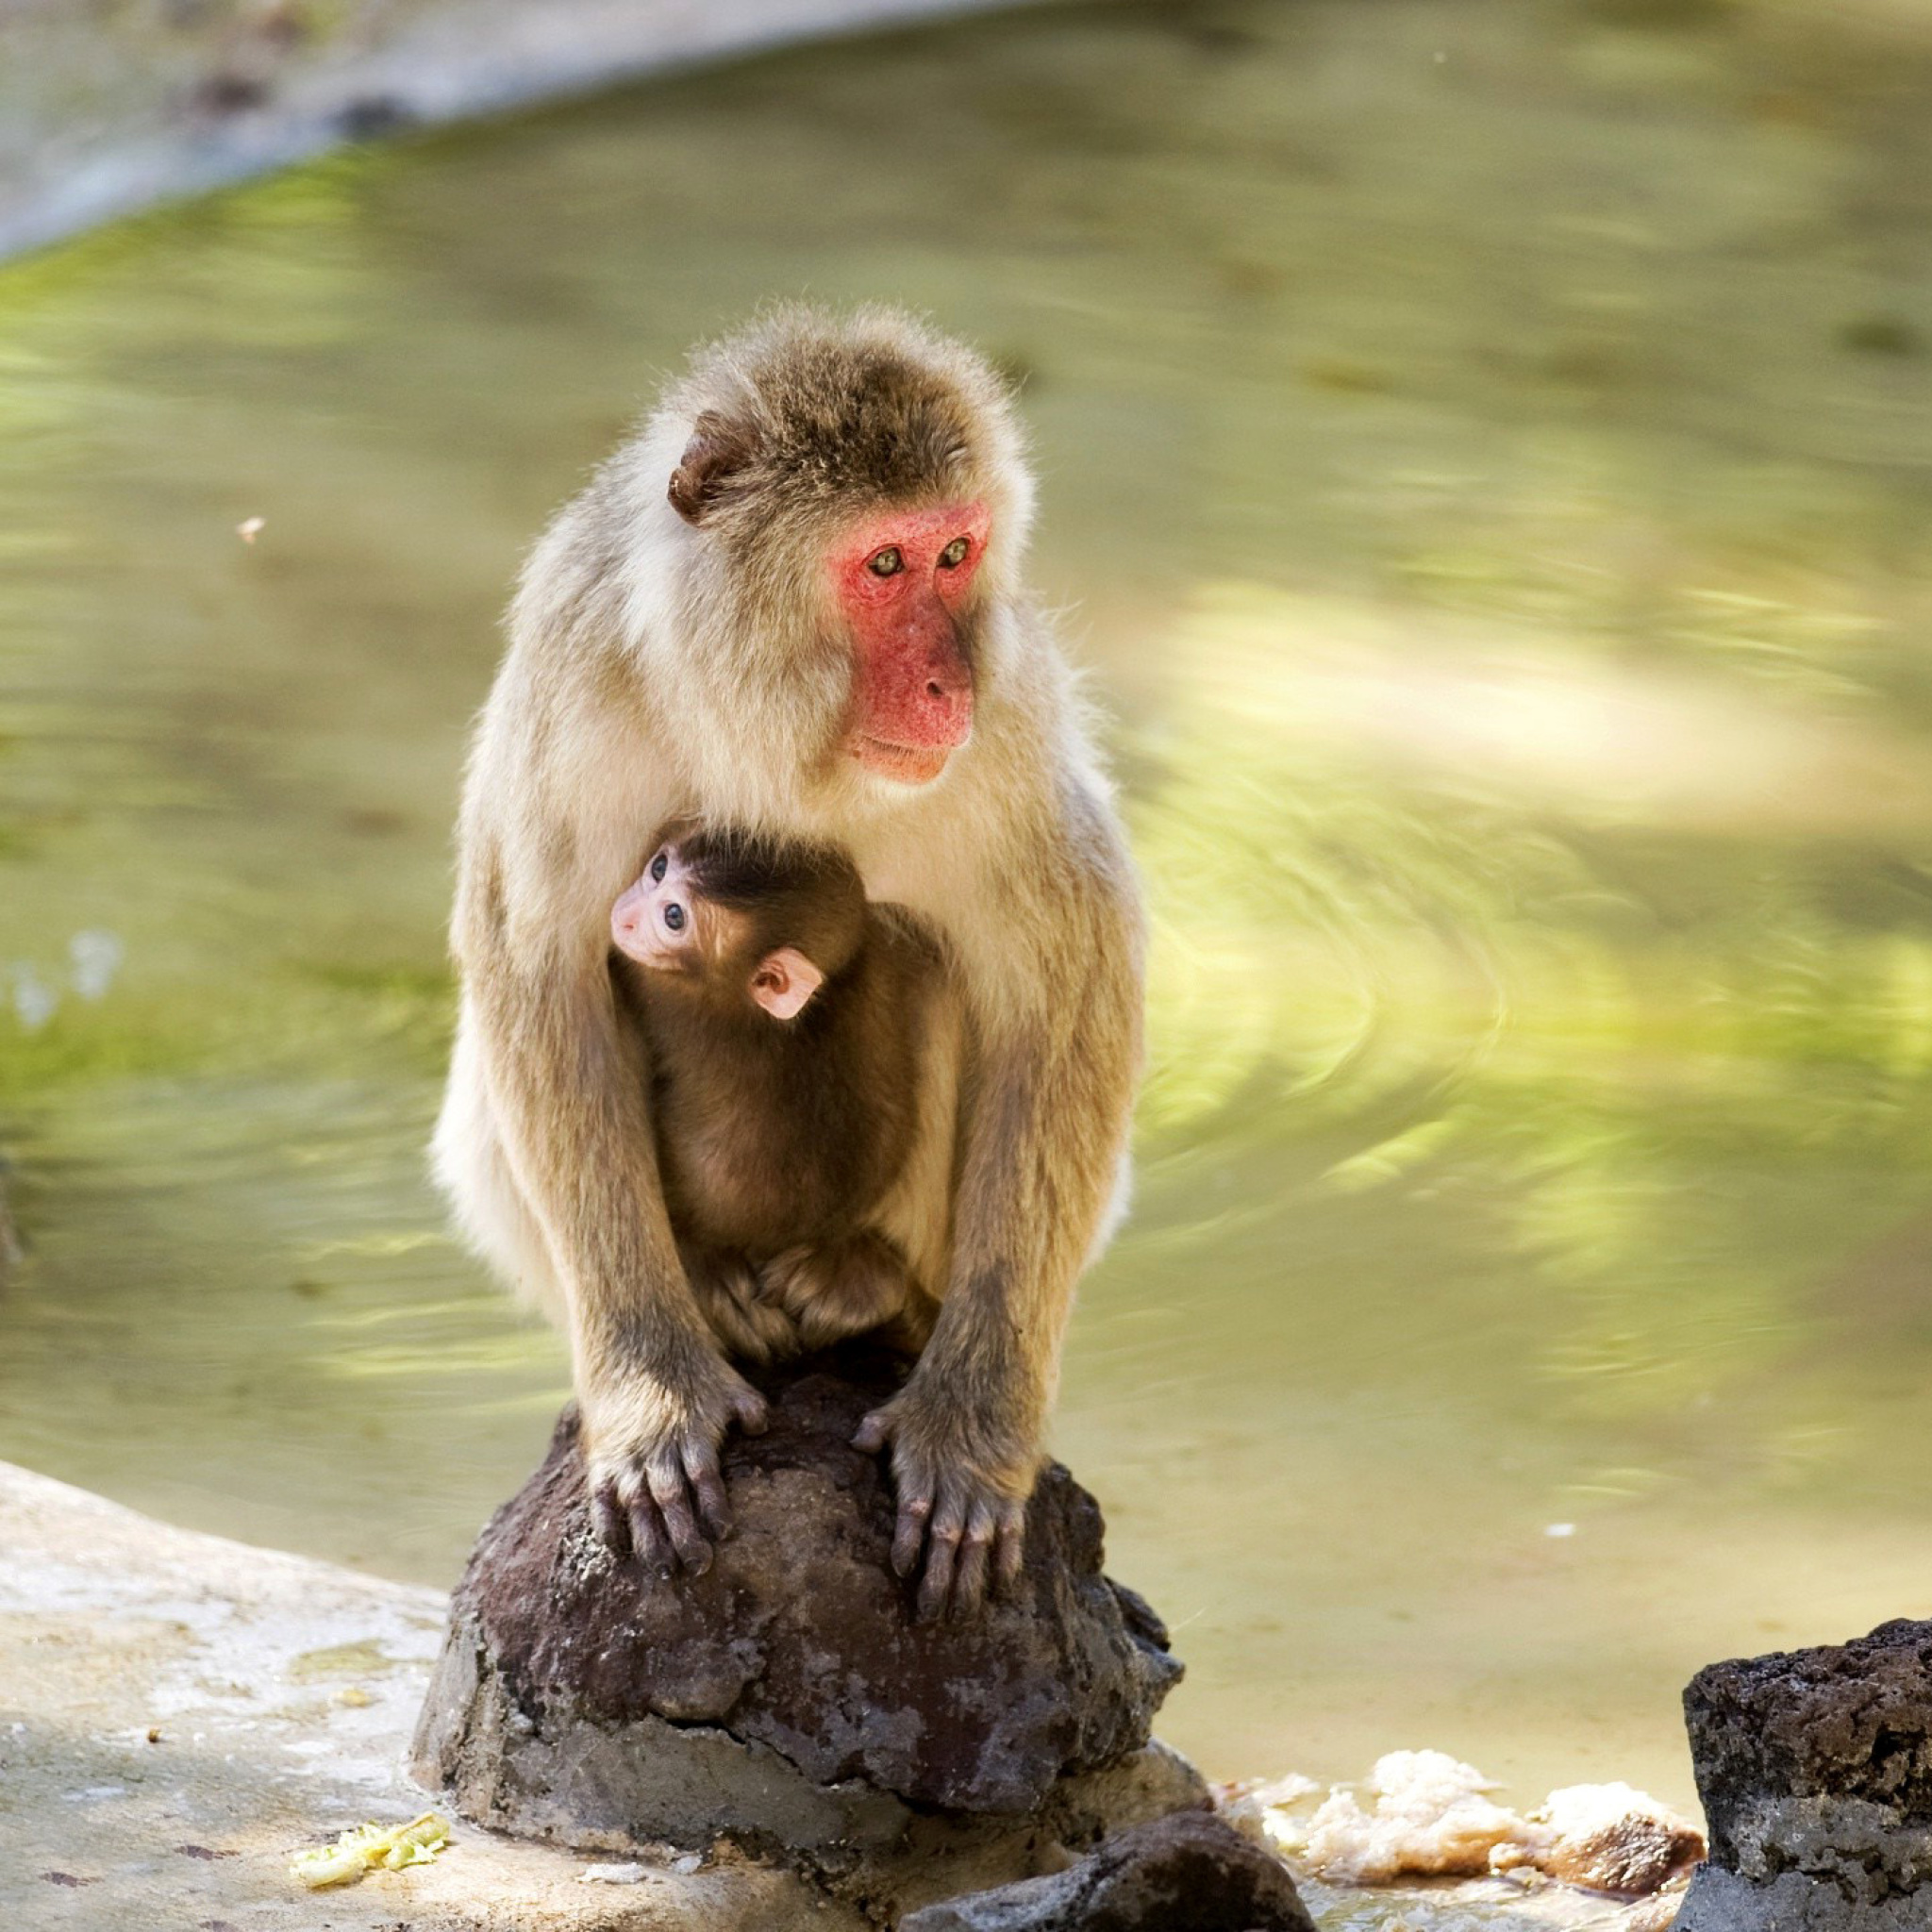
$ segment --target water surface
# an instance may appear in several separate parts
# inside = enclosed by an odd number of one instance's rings
[[[1689,1801],[1675,1691],[1703,1660],[1854,1633],[1932,1594],[1932,52],[1901,27],[1740,7],[1239,0],[1181,9],[1049,10],[781,56],[502,126],[342,158],[0,270],[0,1125],[33,1256],[0,1295],[0,1453],[178,1521],[440,1584],[537,1457],[567,1378],[556,1340],[521,1323],[445,1235],[420,1163],[450,1031],[442,932],[458,767],[520,552],[691,341],[775,293],[909,301],[988,345],[1023,381],[1044,485],[1038,571],[1103,702],[1156,920],[1138,1214],[1082,1294],[1055,1441],[1108,1509],[1111,1562],[1168,1612],[1191,1669],[1164,1729],[1213,1771],[1357,1775],[1385,1748],[1439,1745],[1536,1794],[1553,1783],[1619,1775]]]

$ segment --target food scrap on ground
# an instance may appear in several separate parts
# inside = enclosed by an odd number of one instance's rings
[[[1705,1840],[1696,1828],[1648,1795],[1622,1783],[1561,1788],[1525,1815],[1498,1804],[1488,1794],[1497,1788],[1481,1772],[1439,1751],[1400,1751],[1380,1757],[1366,1783],[1375,1801],[1369,1810],[1349,1787],[1336,1786],[1310,1814],[1302,1808],[1320,1790],[1311,1780],[1296,1776],[1232,1790],[1224,1807],[1232,1820],[1326,1882],[1355,1886],[1384,1885],[1416,1877],[1477,1877],[1536,1874],[1573,1886],[1631,1896],[1653,1892],[1705,1856]]]
[[[579,1874],[579,1882],[627,1885],[639,1883],[645,1877],[646,1867],[639,1861],[596,1863],[586,1867]]]
[[[339,1834],[333,1844],[296,1852],[290,1865],[290,1875],[313,1890],[357,1879],[377,1866],[391,1870],[430,1862],[448,1841],[449,1823],[439,1814],[430,1810],[403,1824],[388,1827],[370,1823]]]

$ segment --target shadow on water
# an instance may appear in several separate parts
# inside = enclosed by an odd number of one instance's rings
[[[1167,1728],[1216,1770],[1356,1774],[1383,1748],[1441,1744],[1536,1793],[1556,1781],[1624,1775],[1688,1799],[1674,1690],[1709,1657],[1841,1635],[1924,1604],[1932,1581],[1932,38],[1765,7],[1251,4],[1046,11],[775,58],[506,126],[341,158],[0,271],[0,1105],[34,1255],[0,1300],[0,1453],[185,1522],[439,1582],[541,1450],[566,1368],[448,1242],[420,1171],[450,1019],[441,933],[458,762],[520,550],[688,342],[776,291],[910,300],[988,344],[1023,378],[1045,486],[1039,573],[1105,696],[1156,921],[1138,1217],[1084,1291],[1057,1440],[1109,1508],[1113,1562],[1168,1611],[1192,1669]]]

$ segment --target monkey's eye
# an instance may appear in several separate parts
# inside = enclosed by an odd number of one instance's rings
[[[654,882],[662,882],[668,867],[668,854],[661,850],[652,858],[649,869],[649,875]]]
[[[967,558],[970,548],[970,541],[966,536],[960,536],[952,541],[940,554],[938,561],[940,567],[949,570],[958,568]]]
[[[904,560],[900,549],[895,546],[889,546],[876,553],[868,560],[867,567],[874,575],[883,578],[898,575],[904,568]]]
[[[663,920],[667,928],[674,933],[683,932],[687,923],[687,915],[683,907],[674,902],[663,908]]]

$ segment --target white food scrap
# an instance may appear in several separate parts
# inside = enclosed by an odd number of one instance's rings
[[[1481,1875],[1489,1873],[1491,1851],[1521,1829],[1521,1819],[1485,1795],[1495,1787],[1479,1770],[1434,1750],[1390,1753],[1376,1761],[1368,1783],[1376,1799],[1371,1814],[1347,1789],[1337,1788],[1305,1825],[1304,1855],[1320,1875],[1343,1884],[1382,1884],[1406,1875]]]
[[[244,542],[252,545],[265,525],[265,519],[259,515],[247,518],[236,526],[236,533]]]
[[[1367,1781],[1374,1805],[1368,1809],[1349,1787],[1335,1787],[1312,1815],[1296,1815],[1291,1808],[1316,1788],[1301,1777],[1242,1788],[1223,1801],[1229,1819],[1332,1884],[1382,1885],[1414,1877],[1472,1877],[1534,1872],[1572,1886],[1629,1895],[1651,1894],[1705,1855],[1705,1840],[1696,1828],[1648,1795],[1623,1783],[1563,1788],[1525,1816],[1492,1801],[1493,1783],[1474,1767],[1435,1751],[1402,1751],[1380,1757]]]
[[[371,1823],[339,1834],[333,1844],[295,1853],[289,1869],[291,1876],[312,1889],[348,1882],[379,1866],[390,1871],[430,1862],[448,1841],[449,1824],[441,1816],[430,1810],[401,1825],[386,1827]]]
[[[588,1866],[578,1874],[579,1882],[627,1885],[641,1883],[646,1874],[646,1867],[640,1861],[596,1863]]]

